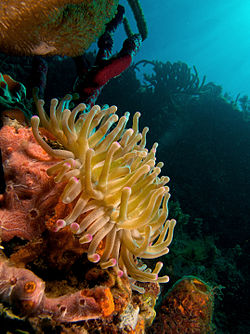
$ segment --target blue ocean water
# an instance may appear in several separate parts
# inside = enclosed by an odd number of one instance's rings
[[[180,61],[187,63],[191,67],[195,65],[200,76],[206,75],[207,82],[211,81],[223,87],[223,91],[235,97],[238,93],[250,95],[249,79],[250,75],[250,60],[249,56],[250,48],[250,24],[249,20],[250,2],[245,0],[212,0],[208,1],[200,0],[193,0],[189,1],[183,0],[142,0],[141,5],[144,12],[148,27],[148,37],[144,42],[141,49],[135,58],[136,61],[141,59],[167,61],[173,62]],[[126,0],[121,0],[120,3],[126,7],[126,14],[135,32],[136,32],[136,25],[130,9]],[[116,34],[116,48],[120,48],[125,36],[122,26]]]

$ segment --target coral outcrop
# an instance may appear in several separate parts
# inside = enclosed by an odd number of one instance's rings
[[[57,232],[50,231],[53,224],[53,219],[59,214],[67,212],[66,206],[59,202],[59,197],[65,184],[55,185],[53,178],[46,175],[46,168],[57,161],[48,155],[34,140],[31,130],[12,122],[1,129],[1,144],[7,188],[7,192],[2,196],[1,207],[1,236],[5,254],[9,259],[4,256],[0,259],[0,301],[6,305],[1,308],[1,314],[6,319],[4,330],[10,329],[13,324],[18,328],[32,328],[41,333],[55,326],[81,334],[84,328],[92,329],[99,327],[103,333],[118,330],[125,333],[130,333],[138,326],[144,330],[145,325],[144,320],[154,316],[153,308],[160,288],[152,288],[151,301],[150,305],[139,297],[134,297],[128,280],[124,275],[121,279],[113,269],[90,268],[82,256],[86,250],[72,234],[68,228]],[[137,313],[137,317],[129,320],[127,315]],[[96,319],[94,323],[85,322],[91,319]],[[9,194],[10,181],[13,186]],[[24,314],[27,320],[21,320]],[[74,265],[80,261],[82,265]]]
[[[113,297],[109,288],[103,287],[99,287],[91,289],[85,289],[58,297],[53,298],[45,296],[45,283],[29,270],[22,268],[18,268],[8,265],[7,261],[2,260],[0,263],[0,298],[2,302],[6,302],[11,305],[17,308],[25,315],[48,316],[57,321],[62,322],[74,322],[89,319],[99,318],[102,316],[106,317],[113,313],[114,307]]]
[[[90,1],[82,0],[42,0],[38,1],[28,0],[21,1],[15,0],[2,0],[0,10],[0,38],[1,36],[0,49],[2,52],[20,55],[56,55],[60,55],[75,56],[83,53],[105,30],[105,26],[112,18],[115,14],[118,4],[118,0],[94,0]]]
[[[69,189],[66,175],[58,173],[58,166],[63,166],[61,157],[52,156],[43,149],[47,144],[53,152],[65,152],[66,147],[45,129],[39,129],[38,137],[43,147],[37,143],[30,128],[23,126],[16,121],[5,120],[5,124],[0,131],[0,141],[6,186],[6,190],[0,199],[0,223],[2,246],[0,262],[0,289],[1,317],[8,319],[5,330],[9,330],[14,323],[22,329],[35,328],[38,333],[43,333],[56,327],[71,333],[80,333],[99,329],[101,333],[143,333],[146,327],[150,326],[155,316],[154,308],[159,291],[159,282],[168,281],[168,277],[159,278],[157,273],[163,265],[159,262],[152,273],[138,258],[147,250],[153,251],[170,243],[175,222],[166,221],[168,191],[161,182],[166,182],[168,178],[161,180],[157,178],[161,167],[154,167],[156,145],[148,154],[144,144],[140,147],[138,141],[145,143],[145,131],[142,137],[138,131],[138,113],[134,118],[133,129],[125,130],[125,123],[128,117],[123,117],[116,127],[105,136],[107,126],[118,120],[114,107],[100,110],[96,106],[90,113],[84,114],[76,121],[79,126],[89,122],[88,115],[92,115],[96,126],[96,132],[92,126],[92,135],[99,137],[102,145],[113,146],[108,144],[114,133],[123,131],[128,134],[127,148],[134,145],[135,153],[127,152],[126,164],[132,163],[130,159],[134,161],[133,168],[139,163],[138,159],[133,160],[133,156],[144,160],[148,166],[144,174],[136,175],[131,168],[119,166],[123,159],[114,160],[118,170],[113,170],[114,174],[121,178],[125,171],[128,179],[137,177],[142,180],[137,186],[143,189],[143,184],[149,182],[147,189],[149,197],[144,195],[144,199],[140,205],[139,188],[134,195],[137,206],[146,205],[145,211],[153,216],[148,221],[153,227],[146,228],[146,235],[143,234],[144,225],[136,232],[134,246],[127,240],[131,253],[128,257],[132,264],[126,262],[127,251],[123,243],[122,233],[116,232],[118,249],[116,254],[119,267],[110,258],[106,264],[100,260],[101,265],[89,262],[84,253],[89,253],[90,243],[79,242],[85,233],[76,234],[77,222],[64,227],[59,223],[74,212],[78,200],[79,194],[70,202],[62,200]],[[95,252],[102,258],[107,250],[108,242],[104,235],[100,243],[95,246]],[[158,211],[151,208],[150,199],[156,193],[160,197],[153,202]],[[91,211],[79,215],[80,219],[92,219]],[[104,116],[106,120],[98,127],[96,121]],[[147,282],[136,284],[137,276],[133,273],[138,271],[138,280]],[[101,169],[97,169],[93,175],[102,175]],[[82,111],[82,105],[75,108],[75,113]],[[100,111],[98,119],[91,113]],[[136,289],[144,294],[133,292],[131,288]],[[129,145],[129,136],[132,140],[134,132],[135,138]],[[124,264],[118,257],[126,258]],[[111,156],[107,152],[99,156]],[[95,226],[94,220],[88,226]],[[65,109],[61,108],[63,118]],[[59,106],[66,105],[64,100]],[[160,250],[159,255],[167,250]],[[137,250],[136,255],[131,252]],[[66,174],[71,174],[69,169]],[[162,192],[157,192],[158,187]]]
[[[164,299],[156,319],[149,331],[153,334],[156,333],[167,334],[184,333],[203,334],[214,333],[212,324],[213,304],[214,296],[213,289],[207,284],[198,278],[191,276],[186,276],[176,282],[172,289],[169,291]]]

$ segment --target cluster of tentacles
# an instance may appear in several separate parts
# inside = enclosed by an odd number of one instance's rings
[[[102,268],[116,267],[120,276],[124,273],[135,280],[145,282],[168,282],[168,276],[157,277],[163,263],[158,262],[152,273],[145,265],[138,266],[136,258],[156,258],[169,252],[168,247],[172,240],[175,220],[166,220],[168,215],[167,203],[170,196],[169,189],[165,184],[169,181],[168,177],[159,177],[163,163],[158,163],[155,167],[157,142],[149,152],[145,149],[147,128],[140,133],[138,127],[138,120],[140,116],[138,112],[134,115],[132,129],[125,128],[129,116],[128,112],[120,118],[116,115],[116,106],[102,108],[95,106],[87,113],[83,113],[86,106],[82,103],[71,111],[67,108],[70,99],[68,95],[59,105],[56,99],[51,100],[50,118],[48,118],[43,107],[44,101],[40,99],[37,103],[39,116],[34,116],[31,120],[34,136],[38,142],[48,154],[62,160],[47,170],[48,175],[54,175],[55,183],[68,182],[61,196],[61,201],[66,204],[73,203],[73,210],[65,217],[59,217],[55,226],[56,231],[68,225],[80,242],[89,244],[88,251],[88,259],[93,262],[99,262]],[[39,133],[39,125],[40,119],[43,127],[49,131],[63,149],[53,149]],[[98,247],[105,239],[105,248],[103,253],[98,253]]]

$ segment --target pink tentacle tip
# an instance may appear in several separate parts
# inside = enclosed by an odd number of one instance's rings
[[[96,253],[95,254],[89,255],[88,256],[89,261],[96,263],[100,261],[100,255]]]
[[[66,225],[66,224],[65,220],[61,219],[59,219],[56,221],[56,225],[54,231],[55,229],[55,233],[56,232],[65,227]]]
[[[125,189],[128,190],[129,192],[133,191],[131,189],[131,187],[124,187],[124,191]]]
[[[93,237],[93,235],[89,234],[85,234],[84,236],[79,239],[81,240],[79,240],[81,244],[87,243],[92,241]]]
[[[117,273],[118,277],[122,277],[124,275],[124,271],[123,271],[119,269]]]
[[[70,228],[73,233],[77,233],[77,232],[80,228],[79,224],[75,222],[73,222],[70,226]]]
[[[73,178],[75,182],[75,183],[79,183],[79,179],[78,178],[74,176]]]
[[[64,165],[65,166],[69,168],[71,168],[71,164],[69,162],[65,162]]]
[[[112,267],[116,265],[117,264],[117,260],[115,258],[111,258],[110,260],[111,264]]]

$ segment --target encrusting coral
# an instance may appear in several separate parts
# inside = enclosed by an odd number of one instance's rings
[[[175,220],[167,220],[168,213],[167,204],[169,198],[168,177],[159,177],[163,163],[158,163],[155,167],[156,142],[149,153],[145,147],[147,127],[139,134],[138,123],[140,112],[134,115],[132,129],[125,129],[129,116],[129,112],[120,118],[116,115],[116,106],[101,108],[97,106],[92,107],[89,112],[84,113],[86,106],[81,103],[71,111],[67,108],[71,97],[67,96],[58,104],[58,100],[52,99],[50,109],[50,119],[45,113],[43,100],[36,101],[39,116],[34,116],[31,120],[34,137],[46,152],[53,157],[60,160],[47,170],[48,175],[53,175],[56,183],[67,182],[60,199],[65,205],[72,205],[72,211],[65,217],[58,217],[53,230],[58,231],[68,225],[75,237],[79,238],[80,244],[88,244],[87,252],[89,261],[100,264],[101,268],[115,267],[118,274],[129,276],[133,285],[134,281],[149,282],[165,282],[169,280],[168,276],[157,277],[163,263],[158,262],[152,272],[146,265],[138,265],[136,258],[152,259],[168,253],[168,247],[172,240]],[[39,124],[40,120],[43,127],[53,135],[60,148],[52,148],[47,141],[39,132]],[[104,242],[104,249],[100,252],[98,247]],[[139,290],[144,291],[138,287],[133,286]]]
[[[1,300],[19,309],[25,315],[41,315],[46,316],[50,315],[55,320],[62,322],[71,322],[99,318],[102,316],[107,317],[114,311],[114,304],[112,295],[109,288],[105,287],[98,287],[91,289],[80,290],[71,294],[53,298],[50,298],[45,295],[45,283],[33,273],[29,270],[22,268],[17,268],[12,266],[6,261],[0,260],[0,296]]]
[[[12,121],[13,124],[10,123],[1,128],[0,135],[0,143],[6,187],[5,193],[0,198],[0,233],[2,241],[9,241],[15,236],[25,240],[32,240],[40,236],[45,229],[45,215],[54,210],[58,200],[58,194],[63,188],[63,184],[54,184],[53,178],[48,176],[46,171],[50,167],[55,164],[56,160],[47,155],[34,139],[31,129],[20,126],[12,126],[18,124],[16,121]]]
[[[104,33],[106,24],[110,22],[116,12],[119,0],[39,0],[35,1],[31,0],[1,0],[0,15],[0,48],[1,52],[9,53],[19,55],[52,55],[75,56],[83,54],[90,46],[94,41]],[[147,37],[147,28],[143,13],[140,5],[139,0],[129,0],[128,2],[132,9],[137,23],[138,28],[143,40]]]
[[[203,281],[193,276],[184,276],[182,279],[178,280],[164,298],[160,309],[154,322],[152,327],[150,329],[150,333],[172,334],[179,333],[208,334],[215,333],[213,324],[212,323],[212,319],[214,303],[214,293],[213,288]]]
[[[115,14],[119,0],[94,0],[90,1],[82,0],[25,0],[21,1],[13,0],[1,0],[0,13],[0,35],[1,39],[0,46],[0,50],[7,53],[29,55],[35,54],[44,55],[60,55],[75,56],[83,53],[105,30],[105,24],[109,22]]]

